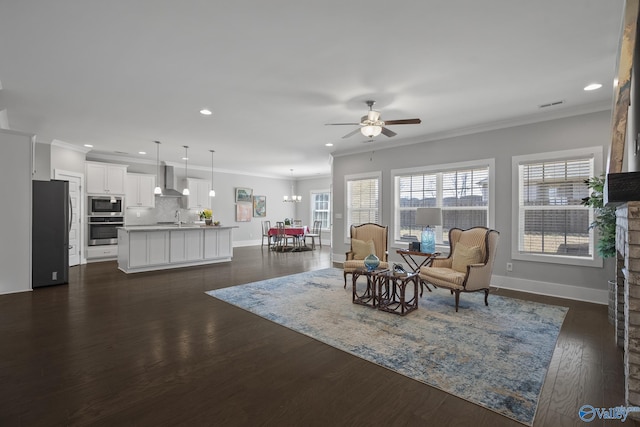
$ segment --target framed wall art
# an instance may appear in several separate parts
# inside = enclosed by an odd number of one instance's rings
[[[252,217],[252,203],[240,202],[236,204],[236,222],[250,222]]]
[[[236,203],[243,202],[252,202],[252,198],[253,190],[250,188],[237,187],[235,190],[235,201]]]
[[[266,196],[259,195],[255,195],[254,197],[253,195],[253,216],[256,217],[266,217]]]

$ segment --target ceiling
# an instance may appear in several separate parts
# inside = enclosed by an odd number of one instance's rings
[[[9,0],[0,2],[0,104],[10,128],[37,133],[40,143],[55,140],[74,145],[93,144],[95,153],[122,155],[155,163],[155,140],[161,140],[160,160],[179,163],[189,145],[189,164],[211,167],[210,149],[214,149],[214,169],[278,177],[310,177],[330,174],[331,155],[426,141],[451,135],[610,108],[624,1],[580,0],[467,0],[267,1],[141,0],[135,1],[61,0],[55,1]],[[383,119],[422,118],[422,124],[389,126],[398,135],[390,139],[381,134],[372,141],[359,134],[347,139],[340,138],[356,127],[324,125],[333,122],[357,122],[367,111],[366,99],[374,99]],[[587,92],[582,89],[591,82],[603,83],[603,89]],[[563,104],[541,109],[540,105],[564,100]],[[207,117],[198,112],[206,106],[214,113]]]

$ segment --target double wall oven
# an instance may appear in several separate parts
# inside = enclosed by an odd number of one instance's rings
[[[113,245],[117,244],[117,228],[124,225],[123,198],[118,196],[89,196],[88,203],[89,208],[88,227],[88,246]]]

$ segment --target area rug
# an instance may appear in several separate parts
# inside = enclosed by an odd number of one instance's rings
[[[342,269],[330,268],[210,291],[207,294],[227,302],[349,353],[499,413],[527,425],[532,425],[538,400],[559,332],[568,308],[530,302],[490,295],[488,307],[484,305],[484,293],[461,294],[459,313],[455,312],[453,296],[446,290],[439,289],[426,293],[419,301],[419,308],[404,317],[352,303],[352,293],[350,284],[344,290]]]

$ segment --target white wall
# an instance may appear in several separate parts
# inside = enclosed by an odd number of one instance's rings
[[[44,181],[49,180],[54,176],[51,173],[51,148],[50,144],[36,143],[34,149],[35,149],[34,158],[34,171],[33,180],[42,180]]]
[[[0,199],[6,202],[0,223],[0,279],[0,294],[26,291],[31,289],[31,229],[32,207],[32,177],[33,135],[7,130],[0,130]]]
[[[389,225],[393,214],[392,185],[390,171],[396,169],[433,165],[489,158],[495,158],[495,190],[496,200],[495,227],[501,234],[493,275],[499,278],[498,282],[505,287],[519,286],[537,289],[544,293],[551,293],[548,289],[560,289],[559,294],[568,293],[579,299],[606,301],[607,279],[614,279],[614,262],[606,260],[604,268],[584,267],[514,260],[510,259],[511,249],[511,189],[512,185],[511,170],[512,156],[592,146],[602,146],[605,154],[610,140],[610,110],[590,114],[433,141],[412,145],[394,147],[391,143],[376,142],[375,151],[336,157],[333,164],[333,196],[334,206],[333,247],[334,259],[341,260],[349,247],[345,243],[344,219],[337,219],[336,214],[345,215],[344,175],[375,171],[382,171],[381,195],[382,204],[381,223]],[[391,247],[389,252],[391,261],[402,261]],[[506,272],[506,262],[513,262],[513,272]]]
[[[84,174],[85,172],[85,168],[84,164],[86,155],[86,151],[61,142],[55,141],[51,143],[51,154],[50,165],[51,169],[50,173],[50,177],[54,177],[54,170],[59,169]]]

